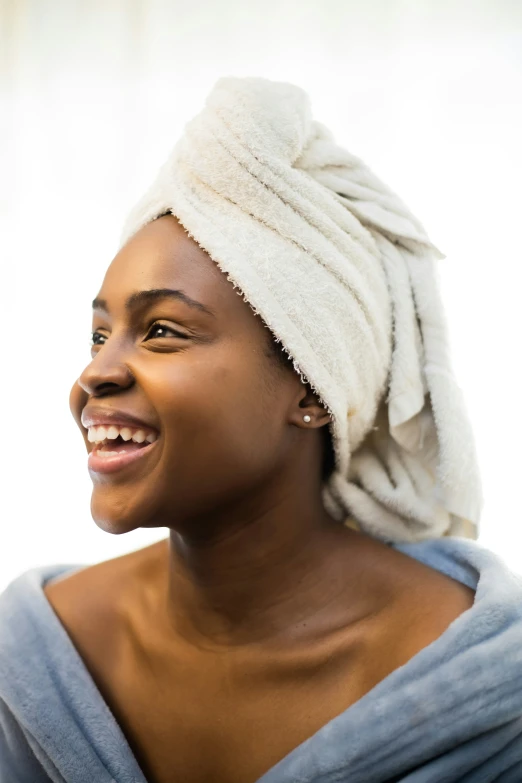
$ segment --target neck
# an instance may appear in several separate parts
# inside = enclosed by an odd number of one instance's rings
[[[298,636],[310,618],[332,603],[346,587],[351,572],[346,562],[350,552],[357,550],[363,537],[331,518],[323,507],[319,493],[313,499],[304,492],[259,510],[261,504],[253,503],[257,513],[226,514],[227,524],[206,525],[205,529],[219,532],[195,539],[170,530],[168,562],[168,585],[166,591],[168,624],[177,636],[200,648],[223,649],[276,638],[290,638]]]

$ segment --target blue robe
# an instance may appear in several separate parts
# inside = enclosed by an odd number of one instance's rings
[[[498,557],[471,540],[444,538],[394,547],[476,590],[474,605],[455,620],[441,636],[384,679],[365,696],[330,721],[263,775],[257,783],[488,783],[522,783],[522,577],[512,573]],[[147,783],[122,732],[42,590],[46,581],[85,566],[55,565],[30,569],[12,581],[0,596],[0,783]]]

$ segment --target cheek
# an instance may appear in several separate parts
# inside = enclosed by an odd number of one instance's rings
[[[211,360],[173,363],[160,377],[148,375],[148,385],[155,387],[154,404],[164,427],[166,458],[173,467],[189,476],[201,476],[203,472],[209,477],[243,475],[262,470],[277,447],[278,429],[278,411],[262,377],[257,357],[244,356],[238,352],[235,357],[229,356],[219,362],[215,354]]]

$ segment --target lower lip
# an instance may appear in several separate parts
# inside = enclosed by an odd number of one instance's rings
[[[97,450],[90,451],[88,458],[88,468],[90,471],[102,474],[109,474],[120,470],[148,455],[157,443],[156,441],[137,450],[130,452],[122,452],[109,457],[100,457]]]

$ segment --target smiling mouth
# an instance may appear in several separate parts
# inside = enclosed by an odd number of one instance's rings
[[[124,431],[116,436],[114,432],[108,432],[111,437],[107,437],[106,433],[97,431],[95,427],[93,432],[89,429],[89,439],[93,445],[88,457],[88,467],[90,471],[97,473],[113,473],[129,465],[146,456],[156,446],[158,439],[158,434],[150,433],[146,438],[143,430],[139,430],[134,434]],[[103,439],[98,440],[98,436],[104,436]]]

